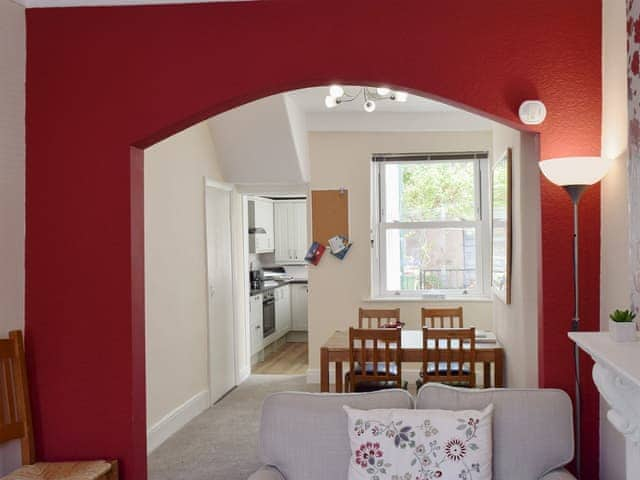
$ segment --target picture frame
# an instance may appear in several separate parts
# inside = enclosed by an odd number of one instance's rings
[[[508,148],[494,163],[491,170],[491,285],[493,293],[507,305],[511,304],[512,232],[512,149]]]

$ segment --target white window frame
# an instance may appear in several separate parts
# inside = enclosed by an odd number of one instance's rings
[[[490,297],[490,258],[491,254],[490,231],[490,196],[488,152],[472,152],[457,154],[412,154],[410,158],[420,158],[415,160],[408,158],[404,155],[374,154],[371,165],[371,231],[372,267],[371,286],[372,298],[424,298],[445,300],[454,298],[471,299],[485,299]],[[386,289],[386,233],[387,229],[417,228],[474,228],[476,232],[476,262],[478,287],[471,291],[446,289],[440,290],[392,291]],[[474,174],[476,219],[468,221],[387,222],[384,216],[385,195],[383,178],[385,166],[389,164],[423,163],[431,161],[471,161],[475,163]],[[375,160],[384,157],[384,161]],[[467,158],[472,155],[478,158]]]

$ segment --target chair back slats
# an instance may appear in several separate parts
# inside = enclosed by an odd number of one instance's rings
[[[450,329],[425,327],[423,329],[423,358],[422,375],[425,383],[430,382],[461,384],[475,387],[475,367],[476,355],[475,328],[456,328]]]
[[[399,323],[400,319],[400,309],[367,309],[359,308],[358,323],[358,328],[381,328],[383,325],[393,323]]]
[[[355,391],[356,384],[363,382],[395,382],[399,388],[401,385],[401,328],[390,328],[374,329],[366,328],[358,329],[351,327],[349,331],[349,356],[351,391]]]
[[[15,383],[14,377],[13,359],[2,359],[0,362],[0,372],[2,388],[0,404],[1,403],[3,407],[3,414],[8,424],[19,422],[20,418],[19,414],[16,408]]]
[[[422,327],[439,328],[463,328],[463,310],[462,306],[457,308],[421,308],[421,323]]]
[[[8,339],[0,339],[0,443],[18,439],[22,440],[22,461],[25,465],[35,463],[35,452],[26,369],[22,331],[11,331]]]

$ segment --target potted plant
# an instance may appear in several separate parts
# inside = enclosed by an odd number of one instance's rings
[[[635,341],[637,340],[636,329],[636,322],[634,321],[636,314],[629,310],[622,311],[617,309],[612,313],[610,314],[609,327],[610,334],[615,342],[624,342]]]

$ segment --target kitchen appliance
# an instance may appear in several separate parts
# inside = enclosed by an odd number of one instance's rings
[[[273,290],[263,293],[263,338],[265,338],[272,334],[275,330],[275,304],[274,291]]]
[[[252,290],[257,290],[263,288],[264,284],[264,272],[260,269],[255,270],[250,270],[250,286]]]

